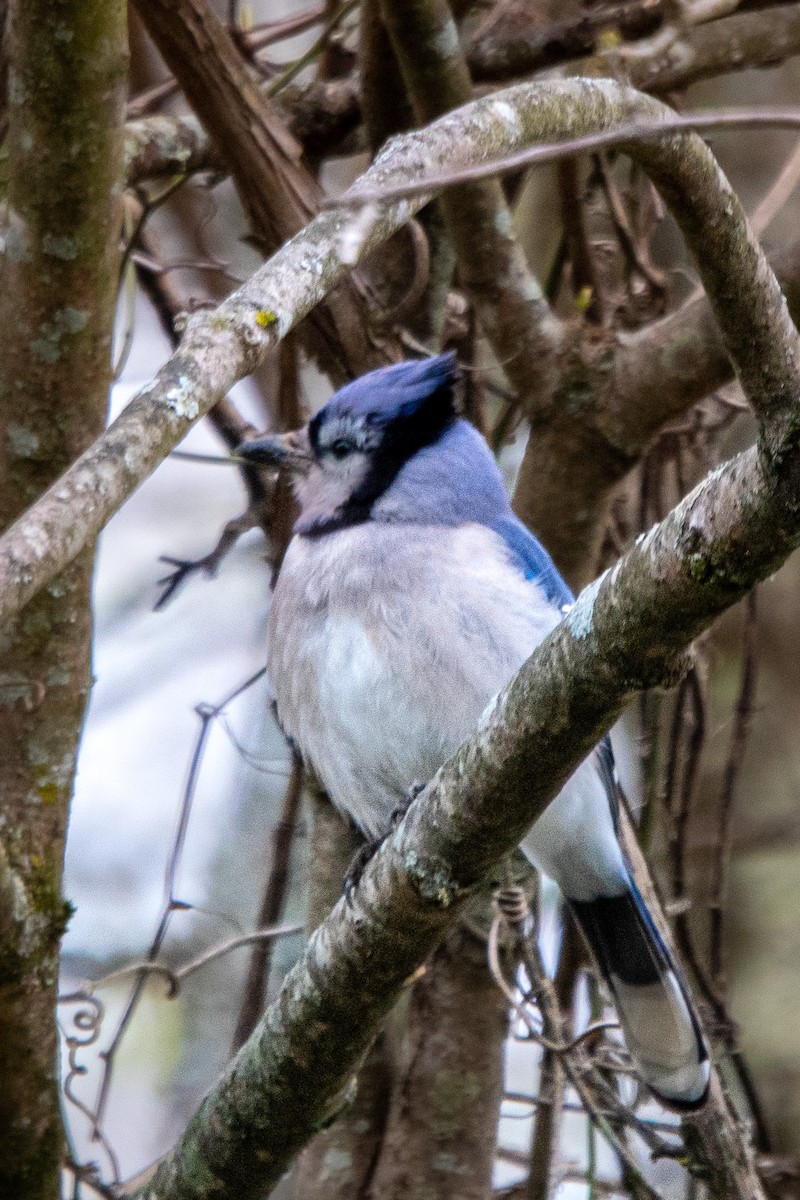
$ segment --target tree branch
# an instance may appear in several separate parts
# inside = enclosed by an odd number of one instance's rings
[[[287,129],[275,107],[259,89],[226,28],[216,16],[208,0],[137,0],[136,6],[144,24],[214,142],[233,179],[255,235],[268,255],[300,231],[318,211],[322,197],[321,187],[302,161],[302,147]],[[388,338],[381,343],[371,336],[369,309],[364,288],[355,275],[343,281],[342,287],[316,307],[301,330],[307,349],[337,384],[370,368],[399,357],[399,346],[392,346]]]
[[[542,393],[549,394],[555,357],[563,336],[561,322],[555,317],[530,270],[513,231],[512,219],[499,182],[495,180],[445,191],[440,201],[448,233],[457,253],[460,282],[470,298],[500,364],[525,409],[534,411]],[[459,47],[457,30],[447,0],[380,0],[381,13],[395,51],[419,123],[432,120],[468,102],[472,94],[471,78]]]
[[[511,2],[493,6],[468,39],[465,51],[472,75],[478,81],[507,79],[568,61],[591,53],[603,33],[610,31],[619,38],[633,39],[652,34],[660,25],[666,12],[663,1],[622,0],[621,4],[603,4],[556,21],[544,19],[542,14],[558,10]]]
[[[560,22],[552,26],[536,27],[525,7],[514,6],[512,21],[487,21],[476,30],[466,49],[467,60],[475,82],[504,81],[559,65],[559,69],[575,75],[597,76],[623,73],[632,85],[650,92],[663,93],[688,86],[697,81],[749,67],[771,67],[800,52],[800,5],[790,4],[759,7],[759,11],[738,13],[700,25],[683,28],[674,40],[649,54],[624,56],[624,47],[616,47],[597,53],[593,52],[603,28],[631,37],[646,32],[645,21],[657,6],[624,3],[583,14],[576,22]]]

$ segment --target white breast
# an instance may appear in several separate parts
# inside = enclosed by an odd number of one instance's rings
[[[474,728],[485,706],[559,620],[537,585],[523,579],[509,561],[501,538],[477,524],[455,528],[370,523],[317,538],[296,538],[291,542],[277,583],[270,616],[269,671],[282,723],[334,802],[371,836],[384,832],[391,813],[415,781],[426,782]]]

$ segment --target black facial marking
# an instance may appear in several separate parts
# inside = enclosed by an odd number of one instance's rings
[[[323,419],[324,410],[320,410],[311,420],[308,427],[310,445],[315,455],[319,456],[319,434]]]
[[[319,535],[361,523],[369,518],[373,506],[395,479],[406,462],[422,449],[435,443],[457,418],[453,404],[452,385],[449,379],[423,400],[393,413],[388,418],[379,413],[366,415],[366,423],[382,434],[372,454],[368,472],[361,484],[336,514],[319,522],[305,532],[307,536]],[[327,447],[320,447],[321,412],[310,423],[309,436],[316,455],[320,458],[333,451],[339,439]]]

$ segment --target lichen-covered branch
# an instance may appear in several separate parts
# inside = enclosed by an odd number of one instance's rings
[[[18,610],[94,537],[113,513],[200,417],[346,274],[341,236],[354,228],[350,211],[325,211],[214,312],[194,315],[180,349],[149,386],[137,396],[111,428],[0,542],[0,619]],[[397,182],[509,152],[540,139],[560,137],[630,119],[647,105],[649,111],[668,112],[633,90],[611,82],[574,80],[548,84],[520,85],[497,96],[481,99],[390,145],[351,191]],[[725,270],[734,293],[742,245],[749,245],[737,203],[728,209],[727,184],[724,199],[715,191],[719,210],[713,219],[718,231],[729,230],[729,240],[710,271]],[[383,241],[428,198],[380,204],[359,234],[356,250],[362,256]],[[708,170],[710,186],[716,182],[712,158],[698,138],[677,134],[647,152],[680,165],[681,147],[687,148],[696,173]],[[750,324],[746,306],[736,294],[728,318],[724,303],[720,312],[727,325],[740,312],[732,337]]]
[[[76,0],[11,0],[5,47],[9,69],[6,205],[0,239],[0,525],[4,531],[102,431],[107,407],[121,212],[122,140],[127,67],[126,7],[122,0],[91,6]],[[2,765],[0,916],[0,1194],[20,1200],[57,1200],[62,1137],[59,1101],[55,1000],[59,943],[70,911],[60,894],[65,834],[78,745],[90,683],[92,537],[86,538],[80,558],[44,590],[28,610],[4,623],[0,640],[0,758]]]
[[[440,197],[449,236],[457,252],[460,283],[471,299],[496,356],[526,411],[536,411],[543,393],[549,394],[556,353],[564,333],[530,270],[513,231],[511,215],[499,183],[493,180],[449,189]],[[395,51],[419,123],[430,121],[468,102],[472,94],[471,78],[459,46],[457,30],[447,0],[380,0],[380,10]]]

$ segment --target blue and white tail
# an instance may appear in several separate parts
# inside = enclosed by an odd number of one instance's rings
[[[710,1072],[709,1053],[680,970],[662,938],[634,882],[628,877],[628,888],[623,894],[569,902],[614,1000],[628,1049],[644,1082],[664,1105],[679,1112],[700,1108],[707,1096]]]
[[[681,970],[665,944],[631,876],[631,872],[619,839],[616,817],[621,795],[609,739],[605,738],[572,776],[535,824],[521,846],[532,862],[556,882],[574,913],[615,1002],[629,1052],[642,1079],[663,1104],[680,1112],[700,1107],[706,1098],[710,1073],[709,1054]]]

